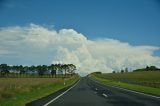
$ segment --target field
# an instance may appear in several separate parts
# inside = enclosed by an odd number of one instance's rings
[[[122,73],[118,73],[102,74],[91,74],[90,77],[95,80],[97,80],[105,84],[109,84],[111,85],[123,87],[125,88],[134,90],[143,92],[156,95],[160,95],[160,72],[158,71],[145,71],[141,72],[134,72]]]
[[[97,75],[97,77],[98,77],[110,80],[118,81],[128,83],[136,84],[140,85],[153,87],[158,88],[160,88],[160,72],[158,71],[150,71],[146,72],[147,71],[143,72],[136,72],[120,73],[113,73],[107,74]]]
[[[34,78],[0,78],[0,106],[23,106],[27,103],[31,101],[35,100],[39,98],[47,95],[72,84],[80,77],[77,76],[73,76],[69,78]],[[64,86],[64,82],[65,80],[65,84]]]

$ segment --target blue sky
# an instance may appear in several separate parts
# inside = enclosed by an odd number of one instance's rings
[[[148,45],[153,45],[160,46],[160,2],[157,0],[2,0],[1,3],[0,14],[1,12],[0,21],[0,27],[18,25],[25,25],[31,23],[50,26],[54,25],[55,29],[68,28],[72,28],[81,33],[82,33],[90,39],[101,38],[105,38],[103,37],[118,39],[122,41],[128,42],[135,45],[143,44]]]
[[[40,33],[36,30],[40,30],[40,32],[46,32],[48,38],[54,39],[52,35],[56,34],[53,32],[57,31],[56,33],[61,36],[61,32],[65,33],[67,37],[71,36],[67,33],[71,33],[76,38],[79,32],[83,34],[79,38],[84,40],[82,41],[91,42],[84,39],[86,38],[94,42],[92,46],[97,42],[100,47],[96,48],[99,49],[103,43],[109,46],[113,49],[117,49],[121,47],[129,51],[123,54],[130,55],[135,50],[137,53],[140,50],[141,54],[146,54],[144,58],[140,60],[142,61],[136,60],[135,63],[139,61],[140,64],[148,58],[148,62],[153,61],[150,63],[146,63],[140,66],[144,66],[147,64],[157,64],[157,60],[159,60],[160,52],[156,47],[160,47],[160,0],[0,0],[0,16],[1,40],[9,39],[4,36],[9,36],[12,43],[10,45],[4,42],[0,43],[0,62],[4,62],[8,63],[13,64],[15,57],[19,62],[16,63],[22,63],[26,64],[31,63],[36,64],[36,61],[31,61],[29,58],[25,60],[13,56],[5,57],[9,55],[9,53],[21,53],[25,51],[23,47],[19,47],[20,49],[9,51],[13,48],[11,45],[15,39],[20,39],[23,37],[16,35],[14,39],[13,36],[16,33],[11,33],[12,31],[24,35],[29,33],[34,34],[27,37],[23,40],[36,45],[37,42],[30,42],[30,38],[35,39],[35,33],[32,33],[33,30],[40,35],[38,39],[48,41],[43,34]],[[63,51],[73,55],[72,57],[77,56],[77,52],[73,53],[69,52],[70,48],[75,44],[70,39],[66,41],[71,45],[67,49],[63,48],[65,44],[60,43],[63,49]],[[53,50],[46,59],[42,56],[45,52],[36,57],[36,59],[40,58],[49,63],[52,59],[51,60],[52,54]],[[119,67],[121,67],[128,62],[127,57],[124,63],[124,60]],[[112,50],[105,48],[99,52],[109,53],[106,50]],[[74,29],[72,30],[68,30],[57,32],[63,29]],[[14,27],[19,25],[18,29],[19,33]],[[136,57],[136,53],[133,53],[131,57]],[[134,62],[131,62],[130,66],[135,66]],[[141,46],[153,46],[151,47],[139,47]],[[100,53],[90,54],[93,56]],[[25,30],[28,30],[32,32],[24,32]],[[69,38],[62,37],[63,40]],[[113,68],[112,63],[109,67]],[[81,44],[83,42],[79,42],[77,45]],[[1,48],[2,44],[6,46]],[[120,54],[114,54],[115,57]],[[100,39],[101,43],[96,40]],[[24,47],[28,47],[27,43]],[[105,58],[109,59],[112,57],[107,57]],[[115,61],[113,57],[111,61]],[[116,46],[117,43],[121,46]],[[16,42],[21,43],[20,40]],[[81,48],[85,50],[82,45]],[[153,56],[152,52],[154,53],[155,57]],[[7,33],[9,35],[3,35]],[[113,54],[111,51],[109,54]],[[76,57],[80,59],[82,57]],[[94,61],[91,58],[90,61]],[[115,66],[119,64],[118,62]],[[88,50],[85,52],[88,53]],[[51,49],[49,45],[48,47]],[[33,49],[31,46],[31,50]],[[43,50],[47,50],[46,48]],[[143,48],[141,50],[139,48]],[[43,47],[46,42],[44,43]]]

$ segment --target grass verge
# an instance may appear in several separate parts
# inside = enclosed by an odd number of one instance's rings
[[[40,98],[48,95],[57,91],[61,89],[69,86],[75,83],[79,78],[79,76],[72,76],[74,77],[66,78],[67,79],[59,78],[24,78],[12,78],[8,79],[4,78],[4,79],[0,79],[0,85],[3,85],[3,89],[1,86],[0,89],[0,106],[23,106],[27,103]],[[5,81],[5,83],[4,85],[3,82],[4,84],[3,80]],[[64,79],[65,81],[65,86],[64,83]],[[4,80],[8,80],[6,81]],[[8,81],[8,83],[6,82]]]
[[[90,78],[99,82],[106,85],[110,85],[119,87],[124,88],[131,90],[132,90],[145,93],[154,95],[159,96],[160,96],[160,88],[156,88],[144,86],[133,84],[126,83],[118,81],[109,80],[102,78],[98,77],[94,74],[90,74],[89,77]]]

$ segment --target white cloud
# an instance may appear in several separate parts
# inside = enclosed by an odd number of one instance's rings
[[[43,64],[58,63],[56,62],[63,63],[74,63],[77,67],[79,72],[83,72],[86,73],[95,71],[110,72],[114,70],[119,70],[125,67],[131,68],[133,69],[143,67],[147,65],[154,65],[160,68],[160,57],[152,55],[157,50],[159,50],[159,47],[142,45],[138,46],[133,46],[128,43],[113,39],[107,39],[88,40],[83,34],[79,33],[72,29],[64,29],[57,31],[53,29],[49,29],[40,25],[30,24],[29,26],[23,27],[18,26],[14,27],[1,28],[0,31],[0,62],[7,61],[3,58],[7,53],[8,61],[14,61],[10,59],[15,59],[15,63],[22,64]],[[9,55],[13,55],[11,56],[15,58],[9,58]]]

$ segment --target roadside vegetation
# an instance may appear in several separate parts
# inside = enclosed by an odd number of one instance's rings
[[[41,65],[33,66],[35,65],[30,66],[14,65],[0,64],[0,78],[5,78],[12,77],[10,78],[21,77],[53,77],[60,74],[62,75],[62,74],[66,77],[67,74],[72,76],[75,72],[76,68],[76,66],[72,64],[52,64],[48,66],[46,65]]]
[[[23,65],[17,66],[10,66],[6,64],[1,64],[0,67],[0,106],[23,106],[27,103],[42,97],[46,96],[59,90],[66,87],[70,86],[76,82],[79,78],[79,75],[75,73],[76,68],[77,67],[72,64],[53,64],[49,66],[44,65],[32,66],[21,66]]]
[[[0,106],[23,106],[27,103],[42,97],[46,96],[59,90],[63,88],[71,85],[75,83],[79,78],[79,76],[77,75],[73,75],[72,77],[64,78],[1,78],[0,81]],[[65,86],[64,84],[65,81]]]
[[[160,73],[159,69],[154,67],[155,70],[154,71],[152,66],[150,71],[150,66],[146,71],[146,68],[134,70],[133,72],[125,72],[125,71],[118,73],[104,73],[96,72],[89,75],[91,79],[99,81],[104,84],[108,84],[110,85],[117,86],[129,89],[146,93],[155,95],[159,95],[160,97]]]

